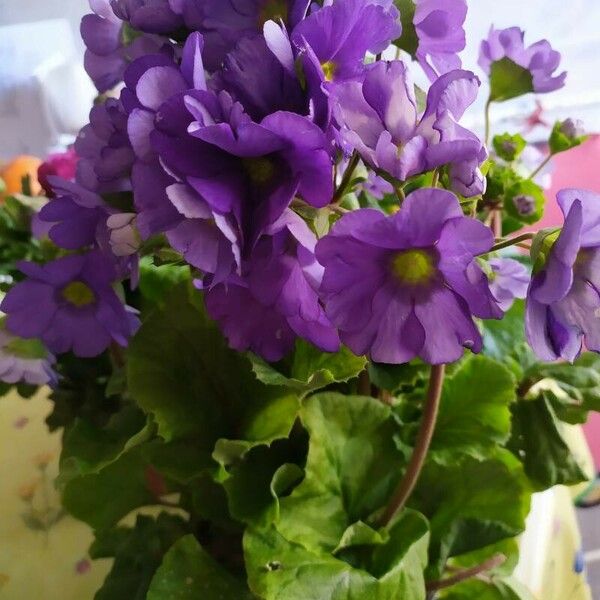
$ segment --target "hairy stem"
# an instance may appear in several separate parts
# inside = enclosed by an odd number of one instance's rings
[[[518,245],[525,241],[530,240],[534,238],[536,234],[535,232],[528,232],[515,237],[499,241],[491,248],[490,252],[495,251],[515,245]]]
[[[545,166],[549,163],[553,156],[554,155],[550,154],[543,160],[537,168],[533,171],[529,177],[529,179],[532,179],[542,171]]]
[[[387,526],[404,507],[415,487],[423,467],[433,436],[439,408],[445,372],[445,365],[434,365],[431,369],[429,384],[422,420],[415,447],[405,474],[393,494],[391,499],[380,520],[380,526]]]
[[[426,588],[429,593],[441,590],[455,585],[464,581],[475,577],[500,566],[506,561],[506,556],[502,554],[497,554],[479,565],[466,569],[457,572],[453,575],[447,578],[438,581],[428,582]]]
[[[485,141],[485,145],[487,146],[489,145],[491,129],[491,124],[490,111],[492,102],[491,98],[486,102],[485,109],[485,135],[484,139]]]
[[[348,164],[341,181],[334,195],[332,200],[332,204],[336,204],[339,203],[347,192],[350,183],[355,170],[358,165],[360,158],[357,152],[354,152]]]
[[[359,395],[367,396],[371,396],[371,383],[368,371],[366,369],[360,373],[358,380],[358,386],[357,391]]]

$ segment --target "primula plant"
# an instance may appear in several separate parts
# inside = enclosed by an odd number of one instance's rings
[[[569,119],[553,127],[543,154],[516,131],[482,138],[460,123],[481,90],[478,75],[461,67],[467,0],[94,0],[80,28],[87,47],[85,64],[100,94],[71,152],[43,165],[47,198],[11,197],[1,209],[3,287],[0,378],[26,396],[47,383],[54,408],[47,424],[64,432],[58,484],[65,510],[95,529],[92,558],[114,557],[113,567],[95,599],[430,600],[525,600],[532,597],[512,576],[533,492],[586,479],[563,438],[564,423],[583,423],[589,410],[600,409],[600,358],[582,350],[600,351],[600,196],[574,188],[558,193],[565,226],[535,232],[546,202],[537,175],[551,156],[583,142],[580,123]],[[545,40],[526,46],[521,30],[492,30],[481,45],[479,65],[490,80],[487,121],[496,104],[529,93],[548,93],[565,85],[559,55]],[[78,163],[74,178],[55,176],[69,159]],[[414,85],[412,76],[420,70],[428,89]]]

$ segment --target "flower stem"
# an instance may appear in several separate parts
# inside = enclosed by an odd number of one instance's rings
[[[432,440],[439,409],[445,373],[445,365],[433,365],[431,369],[429,384],[423,416],[415,447],[406,471],[383,514],[380,521],[380,526],[386,527],[393,519],[404,507],[415,487],[422,469]]]
[[[335,192],[332,200],[332,204],[336,204],[341,201],[348,190],[348,188],[355,170],[358,165],[360,158],[359,154],[356,152],[354,152],[348,164],[341,181],[339,186]]]
[[[491,98],[486,102],[485,109],[485,145],[487,146],[489,145],[489,141],[491,129],[491,125],[490,112],[492,102]]]
[[[495,251],[515,245],[518,245],[525,241],[530,240],[534,238],[537,232],[528,232],[515,237],[499,241],[491,248],[490,252]]]
[[[459,571],[453,575],[447,578],[427,583],[426,588],[428,592],[433,592],[453,586],[464,581],[475,577],[500,566],[507,560],[506,556],[503,554],[497,554],[479,565]]]
[[[359,395],[367,396],[371,396],[371,383],[368,370],[366,369],[360,373],[358,380],[358,384],[357,391]]]
[[[549,163],[553,156],[552,154],[549,154],[540,164],[531,174],[529,177],[530,181],[532,179],[542,171],[545,166]]]

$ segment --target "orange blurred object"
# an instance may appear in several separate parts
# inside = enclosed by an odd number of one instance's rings
[[[16,157],[0,169],[0,175],[5,185],[5,189],[0,189],[0,197],[2,200],[8,196],[22,192],[22,184],[23,178],[29,175],[32,195],[38,195],[41,191],[41,187],[38,181],[37,171],[43,161],[34,156],[25,155],[21,155]]]

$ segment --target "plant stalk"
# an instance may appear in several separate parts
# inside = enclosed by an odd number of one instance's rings
[[[526,241],[531,240],[535,237],[536,233],[534,232],[529,232],[518,236],[500,241],[495,244],[491,249],[490,252],[495,251],[515,245],[518,245]]]
[[[355,170],[358,165],[360,158],[359,154],[355,151],[348,164],[341,181],[339,186],[335,192],[332,200],[332,204],[336,204],[340,202],[348,191],[348,187],[352,179]]]
[[[391,499],[380,520],[380,526],[386,527],[393,519],[404,507],[416,485],[424,464],[432,439],[438,415],[445,373],[445,365],[433,365],[431,369],[429,384],[423,416],[415,447],[405,474],[393,494]]]
[[[549,154],[541,163],[531,174],[529,177],[530,181],[532,179],[542,171],[545,166],[549,163],[553,156],[552,154]]]
[[[507,559],[504,554],[497,554],[479,565],[459,571],[450,577],[436,581],[427,583],[426,588],[429,593],[435,592],[455,585],[464,581],[478,576],[486,572],[502,565]]]

